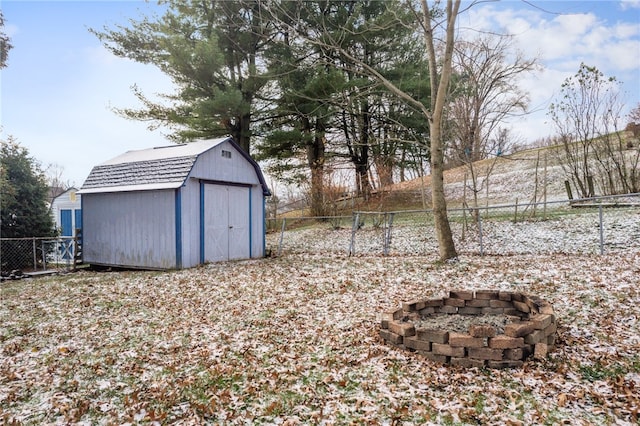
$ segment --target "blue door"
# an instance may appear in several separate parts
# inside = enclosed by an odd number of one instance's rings
[[[75,211],[74,209],[75,221],[75,229],[81,229],[82,227],[82,210],[80,209],[76,209]]]
[[[69,237],[73,236],[72,212],[71,210],[64,209],[60,211],[61,231],[61,236],[65,237]]]

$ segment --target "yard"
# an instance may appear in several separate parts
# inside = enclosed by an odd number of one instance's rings
[[[2,303],[0,334],[0,422],[7,424],[335,424],[497,424],[518,425],[541,424],[639,424],[640,401],[640,250],[633,248],[600,256],[595,254],[518,254],[507,256],[462,256],[459,262],[442,264],[433,257],[364,255],[349,257],[342,253],[286,253],[277,258],[214,264],[195,269],[170,272],[88,272],[1,283]],[[558,317],[558,345],[546,361],[528,361],[522,369],[486,370],[443,367],[414,354],[386,346],[377,334],[381,313],[411,299],[446,295],[449,289],[504,289],[536,294],[552,303]]]

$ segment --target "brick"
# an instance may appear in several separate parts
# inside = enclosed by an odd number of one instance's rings
[[[380,325],[382,329],[388,329],[389,327],[389,322],[391,321],[384,319],[382,319]]]
[[[490,300],[489,302],[489,306],[495,308],[513,308],[513,305],[511,301],[497,300]]]
[[[420,340],[415,336],[414,336],[404,338],[404,345],[408,348],[414,349],[420,351],[424,351],[428,352],[431,351],[431,342]]]
[[[511,302],[513,303],[514,308],[521,312],[525,313],[529,313],[530,311],[530,307],[525,303],[513,300],[515,301]]]
[[[402,303],[402,307],[403,311],[408,312],[414,312],[424,308],[424,301],[422,300],[412,300],[414,301],[410,301]]]
[[[451,332],[449,335],[449,339],[448,344],[454,347],[485,347],[485,339],[480,337],[472,337],[469,335],[461,333],[455,333]]]
[[[521,293],[512,293],[512,300],[515,301],[523,302],[525,298],[525,296]]]
[[[547,336],[555,334],[557,330],[557,325],[554,323],[553,323],[543,330],[545,335]]]
[[[553,315],[547,314],[539,314],[531,317],[530,320],[533,324],[535,329],[540,330],[544,329],[553,323],[555,319]]]
[[[546,341],[546,336],[544,332],[544,330],[534,330],[533,332],[525,336],[524,341],[525,339],[525,343],[534,345],[544,340]]]
[[[482,314],[482,308],[474,307],[463,307],[465,308],[460,308],[458,309],[458,313],[462,315],[478,315]]]
[[[470,300],[474,298],[474,294],[473,291],[450,291],[450,297],[452,298],[456,298],[466,300]]]
[[[545,304],[539,307],[539,313],[542,314],[554,314],[554,312],[553,308],[550,304],[546,303]]]
[[[539,343],[535,345],[533,354],[535,359],[543,359],[547,357],[549,350],[549,345],[545,343]]]
[[[435,354],[432,352],[418,351],[417,353],[427,359],[434,362],[441,364],[447,364],[449,360],[449,357],[442,355]]]
[[[487,363],[487,367],[494,369],[518,368],[522,367],[524,363],[520,360],[504,360],[502,361],[488,361]]]
[[[465,357],[465,347],[453,347],[447,344],[443,344],[433,343],[431,348],[433,353],[437,355],[451,356],[456,357]]]
[[[380,331],[379,329],[379,335],[388,343],[395,345],[401,345],[403,342],[403,337],[387,330],[385,330],[381,329]]]
[[[424,301],[425,308],[426,307],[438,307],[443,305],[443,299],[441,298],[439,299],[428,299]]]
[[[491,300],[485,299],[475,299],[471,300],[467,300],[465,306],[474,307],[489,307],[490,301]]]
[[[540,313],[540,308],[541,308],[550,304],[538,296],[528,296],[526,302],[531,308],[532,312]]]
[[[434,307],[425,307],[419,311],[420,315],[425,316],[433,314],[436,311]]]
[[[415,328],[413,323],[393,321],[389,322],[389,330],[394,333],[404,337],[412,336],[416,334]]]
[[[418,339],[435,343],[439,343],[443,344],[448,342],[449,334],[450,332],[436,329],[430,329],[420,328],[415,331]]]
[[[512,292],[503,291],[499,291],[498,295],[498,299],[502,301],[511,301],[512,299]]]
[[[525,353],[523,348],[513,348],[511,349],[505,349],[504,352],[503,358],[506,360],[521,360],[525,358]]]
[[[465,300],[456,298],[447,298],[443,300],[444,305],[447,306],[464,307],[465,305]]]
[[[473,324],[469,326],[469,332],[470,336],[475,337],[494,337],[496,334],[496,330],[494,327],[487,325]]]
[[[511,323],[506,325],[504,330],[504,334],[510,337],[522,337],[533,332],[533,325],[529,322],[524,322],[520,323]]]
[[[525,344],[525,339],[521,337],[511,337],[504,335],[500,335],[493,337],[488,340],[488,347],[492,348],[505,349],[522,348]]]
[[[477,290],[475,294],[477,300],[478,299],[482,299],[487,300],[494,299],[498,299],[499,295],[499,292],[494,290]]]
[[[459,308],[454,306],[448,305],[446,305],[439,308],[438,309],[439,312],[442,313],[451,314],[455,314],[459,313],[459,309],[465,309],[463,308]]]
[[[452,357],[450,360],[450,364],[454,366],[458,366],[466,368],[472,368],[474,367],[479,368],[483,368],[486,364],[485,360],[474,359],[463,357],[464,358]]]
[[[393,320],[397,320],[401,319],[404,314],[404,312],[400,309],[395,309],[397,310],[387,311],[382,313],[382,319],[385,320],[391,321]]]
[[[502,349],[483,347],[485,348],[468,348],[468,354],[469,358],[487,360],[495,360],[499,361],[503,359],[503,351]]]
[[[555,345],[556,339],[556,334],[554,334],[547,336],[547,340],[546,343],[551,347]]]

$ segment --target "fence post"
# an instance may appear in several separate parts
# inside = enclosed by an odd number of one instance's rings
[[[351,238],[349,250],[349,256],[355,255],[355,235],[357,230],[359,226],[359,218],[360,214],[359,213],[355,213],[353,221],[352,228]]]
[[[33,237],[32,242],[32,246],[33,266],[33,270],[36,271],[37,271],[37,256],[36,243],[36,239],[37,238]]]
[[[479,238],[480,252],[481,256],[484,256],[483,241],[483,237],[482,220],[481,215],[478,214],[478,222]]]
[[[281,230],[281,232],[278,245],[278,256],[280,256],[282,251],[283,239],[285,229],[286,225],[286,218],[283,218]]]
[[[385,232],[384,233],[384,241],[383,252],[386,257],[388,254],[392,236],[392,231],[393,221],[395,213],[394,214],[393,212],[388,214],[388,219],[385,219],[386,224],[387,223]],[[387,216],[386,212],[384,216]]]
[[[599,206],[599,223],[600,243],[600,255],[604,254],[604,242],[603,221],[603,207],[601,203]]]
[[[44,272],[47,268],[46,252],[45,247],[45,242],[43,239],[41,242],[41,247],[43,266],[43,270]]]

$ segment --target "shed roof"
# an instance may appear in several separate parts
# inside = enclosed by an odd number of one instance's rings
[[[190,143],[156,147],[147,149],[129,151],[94,167],[78,193],[83,194],[88,193],[134,191],[160,189],[172,189],[182,186],[192,169],[199,155],[224,142],[229,142],[252,164],[262,185],[265,195],[270,195],[263,176],[257,163],[236,144],[230,137],[198,141]]]

